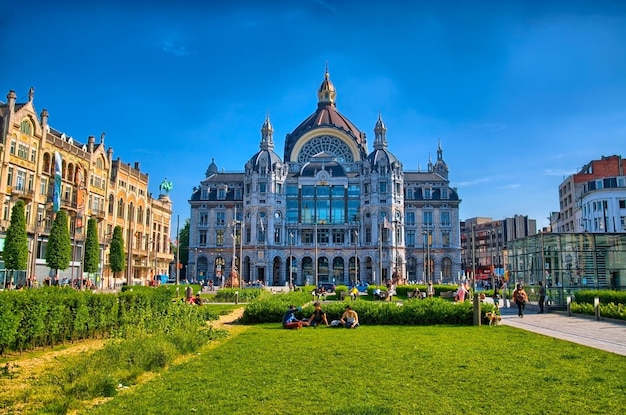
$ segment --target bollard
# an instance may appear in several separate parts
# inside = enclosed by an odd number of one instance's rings
[[[481,310],[479,294],[475,292],[473,299],[473,324],[476,326],[481,326]]]
[[[239,296],[239,292],[237,291],[235,291],[235,302],[236,306],[238,304]]]
[[[594,307],[595,315],[597,320],[600,320],[600,311],[599,306],[600,300],[599,302],[599,297],[594,297]]]
[[[571,316],[571,306],[572,296],[567,296],[567,312],[568,316]]]

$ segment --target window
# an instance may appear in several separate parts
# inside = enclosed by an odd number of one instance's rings
[[[7,178],[7,186],[12,186],[13,182],[13,176],[14,172],[13,167],[10,166],[8,169]]]
[[[34,163],[35,161],[36,163],[36,149],[32,148],[34,149],[31,149],[31,154],[30,161]]]
[[[27,145],[20,143],[18,145],[18,149],[17,156],[23,159],[24,159],[28,160],[29,154],[29,148]]]
[[[276,244],[280,244],[281,242],[281,240],[280,235],[281,237],[280,227],[275,227],[274,232],[274,243]]]
[[[199,234],[199,239],[198,241],[200,246],[206,246],[207,242],[207,235],[206,231],[200,231]]]
[[[258,184],[259,188],[259,192],[264,194],[265,192],[266,194],[267,184],[266,182],[261,182],[259,183]]]
[[[372,234],[371,229],[370,227],[366,227],[365,232],[365,242],[366,244],[370,244],[372,240]]]
[[[441,199],[448,199],[449,195],[448,197],[448,189],[446,188],[442,188],[441,193]]]
[[[626,200],[619,200],[619,208],[622,209],[626,209]]]
[[[226,198],[226,190],[223,188],[219,188],[217,192],[217,199],[220,200],[225,200]]]
[[[449,247],[450,245],[450,231],[445,230],[443,231],[442,232],[442,245],[445,247]]]
[[[208,192],[209,194],[208,189],[204,188],[201,191],[201,199],[204,200],[208,200],[209,197]]]
[[[217,230],[216,233],[216,246],[223,246],[224,244],[224,230]]]
[[[323,244],[328,244],[329,242],[329,231],[326,229],[318,229],[317,231],[318,243]]]
[[[276,183],[275,186],[275,193],[280,194],[282,194],[282,184],[280,183]]]
[[[14,154],[16,153],[16,149],[17,143],[15,139],[12,139],[10,143],[10,154]]]
[[[40,182],[40,195],[45,196],[47,195],[48,185],[48,181],[47,177],[41,177]]]
[[[23,120],[20,125],[20,131],[25,134],[28,135],[32,135],[32,126],[28,120]]]
[[[424,191],[424,199],[431,199],[431,189],[429,188],[425,188]]]
[[[406,242],[407,246],[412,247],[416,246],[415,245],[415,232],[414,230],[410,230],[406,232]]]
[[[302,233],[302,243],[305,244],[311,244],[314,242],[313,239],[313,231],[311,230],[303,230]]]
[[[16,189],[20,191],[25,191],[26,189],[26,173],[23,171],[18,170],[17,172],[16,179]]]
[[[424,213],[423,211],[423,222],[425,226],[432,226],[433,224],[433,212],[429,211],[425,211]]]
[[[387,182],[380,182],[379,185],[379,192],[382,194],[386,194],[388,190],[387,189]]]
[[[117,214],[118,217],[123,218],[125,209],[124,208],[124,203],[123,199],[119,199],[118,203]]]
[[[225,224],[225,212],[221,211],[220,212],[216,212],[216,225],[219,226],[224,226]]]
[[[413,199],[414,195],[413,197],[413,190],[414,189],[411,188],[407,189],[407,199]]]
[[[450,226],[451,222],[450,221],[450,212],[444,211],[446,212],[441,212],[441,225],[446,226]]]
[[[367,195],[370,193],[370,187],[369,183],[365,183],[364,186],[364,194]]]
[[[199,223],[199,224],[204,226],[208,225],[208,213],[204,212],[202,212],[201,214],[200,212]]]
[[[410,226],[415,225],[415,212],[406,212],[405,217],[405,221],[406,225]]]
[[[344,231],[339,229],[333,229],[332,232],[333,244],[343,244],[345,239],[344,235]]]

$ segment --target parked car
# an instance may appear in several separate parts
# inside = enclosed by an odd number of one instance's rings
[[[369,285],[368,283],[358,283],[356,286],[358,291],[363,293],[367,292]],[[353,285],[352,284],[348,287],[350,291],[351,288],[352,290]]]
[[[325,288],[323,289],[327,292],[335,292],[336,288],[335,284],[333,283],[319,283],[318,288]]]

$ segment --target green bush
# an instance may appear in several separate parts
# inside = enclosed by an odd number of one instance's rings
[[[456,303],[435,297],[436,298],[421,300],[417,299],[405,300],[402,304],[394,302],[372,302],[368,301],[332,302],[322,305],[329,321],[339,319],[345,310],[346,304],[350,304],[359,315],[359,319],[362,324],[391,325],[429,325],[438,324],[469,325],[473,324],[473,307],[471,302]],[[246,307],[242,321],[246,323],[256,323],[279,322],[290,304],[300,305],[305,303],[309,303],[296,313],[297,318],[308,318],[313,312],[313,306],[308,295],[297,297],[290,294],[261,299],[250,304]],[[483,317],[488,311],[496,311],[492,304],[482,304],[481,313]]]
[[[594,304],[594,297],[599,297],[600,303],[603,304],[615,303],[616,304],[626,304],[626,291],[600,290],[579,290],[574,295],[574,301],[578,303],[583,303]]]

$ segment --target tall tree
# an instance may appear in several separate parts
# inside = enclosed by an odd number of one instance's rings
[[[95,218],[89,218],[87,226],[87,231],[85,244],[84,267],[84,271],[91,274],[98,272],[100,261],[100,254],[98,238],[97,221]]]
[[[56,215],[51,228],[46,253],[46,262],[48,266],[55,271],[55,281],[58,281],[58,269],[64,270],[69,267],[72,254],[72,248],[68,222],[68,216],[66,210],[59,210]]]
[[[178,253],[179,262],[183,265],[180,270],[180,274],[179,276],[182,280],[187,279],[186,271],[189,258],[189,244],[190,226],[190,222],[189,218],[186,218],[184,227],[179,231],[178,240],[178,246],[171,245],[176,259],[177,249]]]
[[[122,233],[122,229],[119,225],[114,228],[112,239],[111,238],[109,257],[111,270],[114,272],[114,276],[117,277],[117,273],[124,271],[125,265],[124,242]]]
[[[190,225],[190,221],[187,217],[184,227],[179,231],[178,242],[178,248],[174,248],[180,250],[179,255],[179,259],[180,263],[186,266],[188,262],[189,256],[189,243]],[[177,251],[173,251],[175,255]]]
[[[25,206],[23,200],[18,200],[12,208],[11,221],[6,233],[5,245],[4,249],[3,256],[7,270],[24,270],[27,268],[28,256],[28,239],[26,229],[26,223],[24,211]]]

